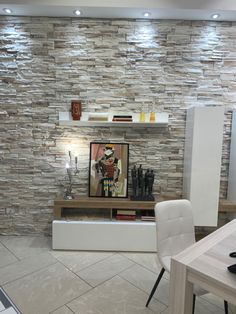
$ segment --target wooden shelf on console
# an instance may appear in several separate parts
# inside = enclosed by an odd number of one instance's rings
[[[59,125],[64,126],[90,127],[113,127],[122,128],[126,127],[147,128],[153,128],[164,127],[168,126],[168,113],[156,113],[156,121],[154,122],[149,122],[148,120],[145,122],[139,122],[139,114],[136,113],[132,114],[133,118],[133,122],[113,122],[112,119],[112,115],[114,114],[109,114],[108,121],[89,121],[88,118],[88,114],[90,113],[83,113],[81,120],[73,120],[71,116],[70,112],[60,112],[59,115]]]
[[[110,210],[115,209],[122,209],[149,210],[153,210],[156,203],[156,201],[133,201],[128,198],[114,198],[90,197],[78,196],[71,200],[64,199],[60,197],[54,200],[54,219],[61,219],[62,215],[61,215],[63,207],[64,208],[89,209],[106,209]]]
[[[219,206],[218,211],[221,212],[225,212],[236,213],[236,203],[234,203],[230,201],[224,199],[220,199],[219,204]]]

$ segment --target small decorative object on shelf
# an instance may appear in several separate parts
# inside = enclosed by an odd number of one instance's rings
[[[143,169],[141,164],[137,170],[137,168],[135,164],[131,170],[132,184],[133,195],[131,198],[132,200],[141,201],[154,201],[155,199],[153,195],[154,172],[152,169],[147,169],[144,175],[143,174]]]
[[[140,116],[139,122],[145,122],[146,117],[145,116],[145,112],[143,111],[141,111]]]
[[[149,120],[151,123],[154,123],[156,120],[154,108],[154,104],[152,104],[150,113]]]
[[[72,101],[71,104],[71,113],[73,120],[80,120],[82,112],[82,110],[81,101]]]
[[[117,220],[136,220],[136,211],[134,210],[117,210],[116,217]]]
[[[112,121],[115,122],[132,122],[133,120],[132,115],[113,115],[113,117]]]
[[[70,150],[69,152],[69,163],[66,164],[66,168],[67,174],[68,183],[67,183],[64,195],[64,199],[73,199],[74,197],[72,193],[73,183],[73,177],[77,175],[79,173],[78,166],[78,158],[76,155],[75,160],[74,167],[72,164],[72,155]]]
[[[152,111],[150,113],[150,122],[155,122],[155,113],[156,112]]]
[[[109,117],[108,113],[98,113],[94,112],[96,113],[88,113],[88,117],[87,121],[98,122],[106,122],[108,121],[108,117]]]

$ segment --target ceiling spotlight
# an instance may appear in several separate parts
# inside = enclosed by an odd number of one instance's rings
[[[77,9],[77,11],[76,9],[73,13],[77,16],[80,16],[81,15],[81,11]]]
[[[12,12],[12,10],[8,8],[4,8],[3,11],[8,14],[11,14]]]
[[[220,16],[220,14],[213,14],[211,17],[214,19],[218,19]]]
[[[143,14],[144,18],[145,16],[146,18],[151,16],[151,13],[149,12],[144,12]]]

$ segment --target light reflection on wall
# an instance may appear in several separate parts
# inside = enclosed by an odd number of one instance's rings
[[[157,42],[156,43],[156,38],[158,34],[157,30],[155,28],[154,30],[153,24],[149,23],[145,23],[143,24],[139,24],[137,29],[136,30],[135,34],[138,41],[138,46],[145,48],[155,48],[159,46]]]

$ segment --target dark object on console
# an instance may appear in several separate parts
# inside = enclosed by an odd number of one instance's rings
[[[233,264],[227,267],[228,268],[229,272],[234,273],[236,274],[236,264]]]
[[[236,252],[232,252],[228,255],[231,257],[235,258],[236,256]]]
[[[236,264],[233,264],[227,267],[227,268],[229,272],[234,273],[236,274]],[[236,252],[232,252],[228,255],[231,257],[235,258],[236,256]]]
[[[131,170],[132,184],[133,195],[131,196],[131,200],[140,201],[154,201],[155,199],[152,193],[153,193],[154,175],[154,171],[151,169],[147,169],[146,173],[143,173],[143,169],[141,164],[137,169],[136,166],[135,164]]]

